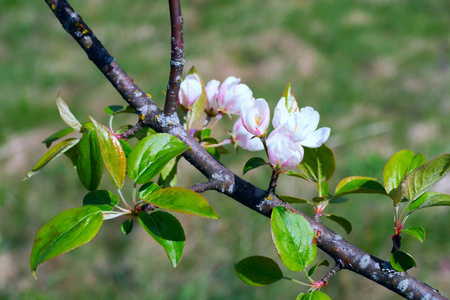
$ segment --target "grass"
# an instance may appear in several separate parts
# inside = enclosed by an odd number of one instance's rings
[[[233,273],[233,263],[249,255],[267,255],[277,260],[266,219],[215,193],[207,193],[206,197],[222,217],[219,222],[179,215],[187,236],[186,250],[178,267],[172,270],[163,251],[139,228],[126,238],[119,231],[120,222],[107,222],[93,242],[38,267],[36,282],[29,271],[28,260],[35,234],[40,227],[62,210],[79,205],[85,193],[68,161],[55,162],[26,183],[19,182],[46,149],[39,141],[64,126],[56,111],[55,98],[59,91],[79,119],[86,122],[88,114],[104,124],[108,121],[102,107],[124,102],[54,18],[44,1],[0,0],[0,163],[0,299],[83,299],[87,298],[168,299],[294,299],[302,289],[287,281],[263,288],[251,288],[240,281]],[[194,64],[206,82],[211,79],[223,80],[230,75],[238,76],[253,90],[255,97],[264,97],[273,107],[290,81],[300,106],[312,105],[321,115],[321,126],[332,127],[331,141],[337,161],[337,170],[330,184],[332,190],[340,179],[352,175],[363,175],[381,178],[383,164],[396,151],[406,148],[424,153],[428,159],[449,150],[450,96],[449,46],[450,4],[440,0],[384,1],[277,1],[197,0],[182,3],[185,25],[186,70]],[[131,2],[98,0],[89,2],[73,1],[73,5],[119,63],[158,104],[162,105],[167,82],[170,53],[168,8],[166,3],[138,0]],[[427,230],[427,239],[423,245],[405,236],[403,247],[414,255],[420,267],[410,272],[446,295],[450,295],[448,257],[449,241],[442,232],[448,225],[448,208],[423,210],[408,220],[410,225],[422,225]],[[330,212],[346,216],[356,229],[346,238],[365,250],[386,260],[389,256],[392,215],[391,203],[386,199],[373,196],[352,197],[349,203],[330,207]],[[354,274],[341,272],[325,291],[336,299],[399,299],[396,295]],[[312,198],[314,190],[306,183],[290,178],[281,178],[278,192]],[[242,152],[224,158],[224,163],[239,175],[244,161],[254,154]],[[189,186],[204,179],[191,167],[185,163],[179,186]],[[248,173],[243,177],[264,189],[268,183],[268,169]],[[441,189],[449,193],[447,180]],[[109,187],[106,174],[102,188]],[[343,231],[330,223],[342,236]],[[222,136],[222,128],[213,133]]]

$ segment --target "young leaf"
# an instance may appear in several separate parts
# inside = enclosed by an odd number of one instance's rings
[[[219,219],[220,218],[214,210],[203,196],[191,190],[178,187],[172,188],[165,188],[154,192],[149,195],[143,193],[142,196],[144,196],[143,200],[148,203],[153,204],[161,208],[181,213],[191,214],[193,215],[215,219]]]
[[[178,163],[181,158],[181,156],[177,156],[170,161],[169,162],[162,170],[158,179],[158,184],[162,186],[163,187],[175,187],[177,184],[178,175],[177,174],[177,169]]]
[[[252,286],[265,286],[273,283],[283,278],[282,272],[277,263],[270,258],[261,256],[252,256],[244,259],[235,264],[234,269],[238,277],[243,281],[248,284]]]
[[[90,132],[85,132],[82,137],[79,143],[78,150],[77,170],[79,178],[82,183],[89,191],[93,191],[97,189],[101,181],[102,176],[103,172],[103,160],[99,142],[96,132],[92,131]]]
[[[322,266],[329,266],[329,262],[326,260],[324,260],[316,264],[312,267],[310,269],[308,272],[308,276],[312,276],[315,271],[317,267]]]
[[[124,221],[121,226],[121,230],[123,234],[128,235],[130,233],[131,233],[133,226],[133,219],[128,219]]]
[[[129,177],[137,183],[142,184],[151,180],[162,171],[165,165],[169,163],[171,159],[183,153],[188,148],[180,139],[168,134],[161,133],[152,135],[141,140],[133,149],[129,155],[127,170]]]
[[[349,235],[352,230],[352,226],[350,222],[346,219],[340,216],[336,215],[326,215],[326,217],[340,225],[346,232]]]
[[[335,160],[334,156],[333,151],[324,144],[322,146],[316,149],[304,148],[304,156],[303,161],[299,164],[299,168],[312,180],[315,182],[326,181],[331,178],[335,170]]]
[[[402,229],[401,232],[403,232],[412,236],[418,239],[422,244],[425,239],[426,235],[425,234],[425,229],[420,226],[415,226],[406,229]]]
[[[417,267],[416,263],[413,257],[408,253],[401,251],[396,251],[391,254],[390,259],[390,263],[392,267],[396,270],[400,272],[404,272],[413,267]]]
[[[152,193],[157,191],[161,189],[161,186],[153,182],[148,182],[140,187],[138,193],[140,199],[144,199],[149,198]]]
[[[386,191],[382,185],[376,181],[378,179],[368,177],[356,176],[352,176],[342,179],[336,188],[335,197],[339,197],[347,194],[356,193],[377,193],[381,194],[386,195]]]
[[[31,270],[34,276],[38,265],[55,257],[67,252],[88,242],[96,235],[103,222],[103,217],[99,208],[92,206],[75,208],[64,211],[55,217],[40,229],[36,236],[33,247],[30,259],[30,264]]]
[[[68,107],[68,105],[64,102],[60,96],[58,92],[56,103],[57,101],[57,106],[61,117],[62,119],[65,123],[76,131],[80,132],[82,127],[81,123],[77,120]]]
[[[305,175],[294,171],[288,171],[287,170],[286,175],[293,177],[295,177],[303,179],[307,181],[309,181],[308,176]]]
[[[300,272],[314,261],[317,251],[315,241],[315,233],[305,218],[300,215],[290,211],[283,207],[275,207],[272,212],[271,221],[271,228],[272,236],[278,255],[287,268],[293,271]]]
[[[404,192],[405,197],[410,200],[413,201],[421,196],[430,188],[438,182],[449,172],[450,168],[450,154],[444,154],[434,158],[416,169],[406,177],[406,184]]]
[[[136,114],[137,112],[131,106],[115,105],[111,105],[104,108],[105,113],[109,114],[110,115],[114,115],[122,113],[129,113]]]
[[[161,211],[156,211],[149,215],[145,212],[140,212],[138,215],[139,222],[148,234],[152,236],[163,248],[167,254],[174,269],[181,258],[185,242],[185,236],[184,231],[179,221],[175,217],[168,213]]]
[[[27,180],[28,179],[37,173],[45,166],[49,163],[54,160],[62,154],[69,150],[71,148],[75,146],[79,141],[79,139],[75,138],[71,138],[73,139],[68,139],[61,142],[52,147],[51,149],[46,152],[32,169],[22,180],[23,181]]]
[[[322,292],[318,291],[312,291],[314,292],[302,293],[297,296],[296,300],[331,300],[329,297],[329,296]]]
[[[90,193],[86,194],[83,200],[83,206],[89,206],[87,205],[95,206],[102,210],[103,211],[109,211],[113,210],[115,206],[119,205],[119,197],[109,191],[105,190],[95,190],[97,191],[88,192]]]
[[[405,174],[409,174],[416,168],[427,161],[426,160],[422,153],[415,154],[409,150],[401,150],[393,155],[386,164],[383,170],[383,178],[385,189],[387,193],[393,199],[395,191],[400,184]]]
[[[319,193],[320,197],[324,197],[328,198],[329,190],[329,186],[327,181],[321,181],[319,185],[319,183],[316,183],[316,186]]]
[[[112,182],[117,189],[121,189],[123,185],[125,180],[126,170],[127,161],[126,160],[125,154],[119,141],[113,133],[109,129],[95,121],[90,115],[89,117],[94,127],[98,137],[102,155],[105,165],[109,173]]]
[[[74,130],[74,129],[70,127],[67,127],[51,135],[41,142],[44,143],[45,143],[47,148],[49,148],[53,142],[75,131]]]
[[[129,154],[132,150],[132,148],[130,144],[126,141],[124,139],[120,139],[119,142],[121,145],[126,158],[128,158]]]
[[[278,197],[282,200],[288,203],[294,204],[297,203],[305,204],[309,203],[309,201],[305,199],[299,198],[288,196],[279,195]]]
[[[417,209],[420,209],[428,207],[437,206],[450,206],[450,195],[446,194],[443,194],[435,192],[427,192],[414,201],[408,206],[408,210],[413,211]]]
[[[263,159],[259,157],[252,157],[254,158],[250,158],[245,164],[243,170],[243,174],[245,174],[249,171],[253,169],[257,168],[266,164],[266,161]]]

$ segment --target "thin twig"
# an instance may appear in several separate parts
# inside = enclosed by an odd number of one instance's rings
[[[189,189],[194,191],[198,193],[201,193],[205,191],[212,190],[216,190],[218,185],[220,185],[220,184],[216,179],[215,181],[214,179],[209,181],[201,183],[198,183],[191,187]]]
[[[170,72],[165,102],[164,113],[166,116],[170,116],[176,113],[178,102],[178,94],[182,76],[183,69],[185,62],[184,56],[185,56],[183,37],[183,19],[181,13],[180,0],[169,0],[169,5],[171,25],[171,49]]]

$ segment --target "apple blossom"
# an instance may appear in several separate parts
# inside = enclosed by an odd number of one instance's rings
[[[190,109],[195,102],[199,99],[202,93],[202,84],[200,79],[196,73],[187,75],[185,79],[181,83],[178,97],[178,101],[180,105],[186,109]]]
[[[308,107],[301,108],[299,113],[295,113],[294,117],[296,121],[296,127],[292,135],[292,140],[297,143],[301,144],[303,146],[311,148],[317,148],[321,146],[329,137],[330,133],[330,128],[325,127],[318,129],[317,128],[320,118],[320,114],[311,107],[307,106]]]
[[[239,118],[234,124],[231,135],[234,143],[244,149],[244,150],[255,151],[263,150],[264,148],[263,144],[259,138],[257,138],[252,134],[247,131],[244,126],[242,120],[242,118]]]
[[[293,115],[299,111],[298,105],[296,100],[292,94],[291,92],[288,92],[286,97],[283,96],[279,101],[274,111],[274,117],[272,121],[274,128],[278,128],[283,124],[286,122],[295,122],[292,118]]]
[[[207,101],[205,110],[208,115],[213,116],[217,115],[218,111],[218,107],[217,98],[220,82],[217,80],[212,79],[214,80],[209,81],[206,86],[205,89],[206,91]]]
[[[244,102],[253,100],[252,92],[246,84],[240,84],[240,79],[232,76],[230,76],[221,84],[218,90],[217,97],[217,104],[218,110],[225,114],[233,114],[240,115],[240,107]]]
[[[294,169],[301,162],[303,158],[304,151],[300,144],[295,143],[291,140],[289,128],[285,124],[271,132],[267,140],[269,161],[273,166],[288,170]]]
[[[242,121],[244,126],[247,130],[249,132],[257,137],[261,137],[265,135],[269,125],[270,121],[270,109],[268,104],[265,99],[259,98],[252,102],[246,101],[242,104],[240,108]]]

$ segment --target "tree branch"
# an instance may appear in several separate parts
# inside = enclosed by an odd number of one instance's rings
[[[180,1],[178,0],[169,0],[169,4],[171,24],[171,50],[170,73],[165,102],[164,113],[166,116],[175,115],[178,103],[178,94],[182,76],[183,68],[185,63],[184,54],[185,56],[183,37],[183,19],[181,14]]]
[[[214,189],[230,197],[253,210],[268,217],[271,213],[271,208],[278,206],[283,206],[303,216],[309,222],[316,232],[318,247],[329,255],[345,269],[355,272],[383,286],[408,299],[447,299],[436,290],[405,272],[396,272],[391,268],[389,263],[373,256],[353,245],[321,223],[295,209],[275,196],[266,197],[266,191],[260,189],[240,178],[215,159],[191,136],[177,122],[178,118],[173,118],[171,113],[174,97],[178,95],[177,74],[172,86],[169,80],[168,93],[170,105],[166,100],[167,113],[163,114],[133,81],[108,53],[76,12],[70,6],[66,0],[45,0],[65,29],[80,45],[94,63],[122,96],[139,113],[143,126],[148,126],[159,132],[164,132],[174,135],[187,144],[191,149],[182,155],[210,181],[215,180]],[[175,5],[171,10],[178,19],[180,27],[182,22],[181,15],[177,12],[180,4],[175,0],[170,0],[169,3]],[[177,62],[181,63],[184,52],[181,47],[179,58]],[[178,41],[172,49],[182,45],[182,37]],[[182,35],[181,27],[175,31]]]

